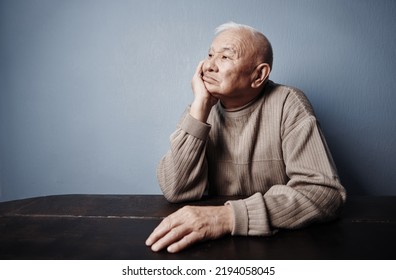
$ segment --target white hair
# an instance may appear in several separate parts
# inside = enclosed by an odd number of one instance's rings
[[[215,29],[215,33],[216,35],[224,31],[231,30],[247,30],[251,32],[252,32],[253,35],[257,35],[262,33],[252,27],[247,25],[236,23],[231,21],[223,24],[222,24]]]
[[[215,35],[217,35],[225,31],[234,30],[241,30],[250,31],[253,38],[256,43],[258,54],[264,61],[270,65],[270,66],[272,70],[273,58],[273,52],[272,47],[270,42],[264,34],[252,27],[247,25],[241,24],[236,23],[231,21],[226,23],[222,24],[215,29]]]

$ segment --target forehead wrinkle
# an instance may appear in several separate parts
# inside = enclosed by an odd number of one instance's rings
[[[220,48],[220,49],[216,51],[212,45],[209,50],[210,50],[217,53],[222,53],[228,51],[232,52],[233,55],[237,55],[239,57],[241,56],[242,52],[239,48],[233,45],[227,45]]]
[[[249,54],[251,51],[252,38],[250,35],[250,33],[243,30],[231,30],[227,31],[224,31],[220,33],[215,37],[214,41],[210,47],[216,46],[223,49],[226,48],[230,48],[234,52],[238,54],[238,57],[242,57]]]

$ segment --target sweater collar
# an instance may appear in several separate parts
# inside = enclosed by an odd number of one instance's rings
[[[255,97],[255,98],[248,103],[238,108],[230,109],[226,109],[221,103],[220,101],[218,104],[218,108],[220,112],[224,115],[228,117],[239,117],[248,114],[254,110],[260,102],[257,100],[261,100],[264,96],[273,83],[270,79],[266,83],[266,84],[260,94]]]

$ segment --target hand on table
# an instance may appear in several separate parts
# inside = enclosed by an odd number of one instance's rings
[[[166,248],[168,252],[173,253],[178,252],[195,243],[205,240],[215,239],[227,234],[231,233],[233,225],[233,217],[231,207],[232,206],[227,205],[223,206],[186,206],[173,213],[164,219],[155,229],[151,234],[146,241],[146,245],[151,247],[152,251],[159,251]]]

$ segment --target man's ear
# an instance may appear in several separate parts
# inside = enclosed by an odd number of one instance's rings
[[[260,63],[256,68],[253,73],[253,77],[251,85],[252,88],[258,88],[265,83],[269,76],[271,70],[269,64],[265,63]]]

